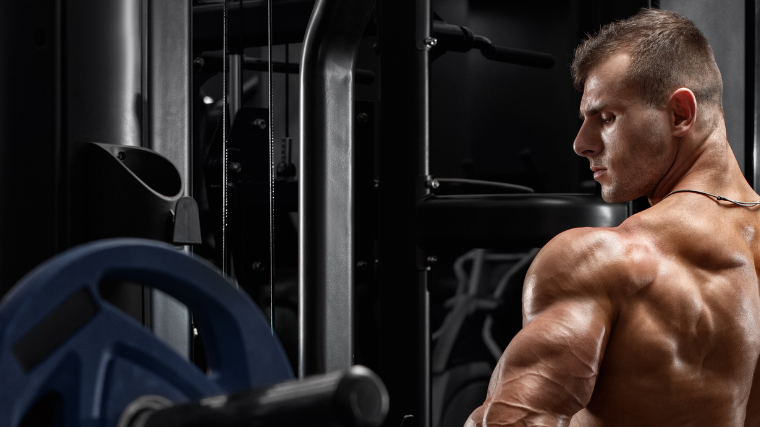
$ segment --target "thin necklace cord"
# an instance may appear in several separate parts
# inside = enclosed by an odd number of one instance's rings
[[[662,200],[663,200],[673,194],[678,193],[682,193],[687,192],[700,194],[714,198],[718,201],[726,201],[742,207],[754,207],[760,205],[760,201],[754,202],[750,202],[736,201],[726,198],[722,196],[716,195],[709,193],[696,190],[685,189],[681,190],[676,190],[671,192],[664,196]]]

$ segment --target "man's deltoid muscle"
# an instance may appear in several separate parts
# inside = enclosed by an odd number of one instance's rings
[[[574,229],[559,235],[542,249],[527,274],[523,295],[524,327],[506,349],[493,374],[485,403],[473,412],[466,426],[702,426],[717,427],[760,426],[760,375],[756,371],[760,349],[760,296],[757,264],[760,259],[760,207],[738,205],[724,199],[754,203],[760,199],[744,178],[727,140],[721,101],[723,83],[708,42],[692,22],[672,12],[646,9],[630,19],[608,25],[578,46],[572,68],[575,84],[583,93],[579,112],[584,121],[573,145],[577,154],[587,158],[607,202],[620,202],[646,195],[653,207],[627,219],[620,227]]]

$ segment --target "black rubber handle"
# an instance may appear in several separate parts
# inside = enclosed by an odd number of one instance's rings
[[[490,45],[490,46],[480,48],[482,55],[491,60],[534,67],[547,69],[553,67],[554,63],[554,57],[547,53],[524,50]]]
[[[199,401],[176,405],[135,416],[129,427],[199,427],[222,426],[226,427],[249,426],[264,427],[307,426],[312,427],[334,425],[349,427],[377,427],[383,422],[389,407],[387,390],[381,380],[367,367],[355,366],[347,371],[311,377],[298,381],[289,381],[260,389],[206,398]]]
[[[451,24],[441,21],[433,21],[433,34],[437,41],[438,48],[446,51],[467,52],[474,48],[478,48],[487,59],[508,63],[548,69],[554,66],[554,58],[551,54],[512,48],[494,46],[488,38],[480,35],[475,35],[469,28]]]

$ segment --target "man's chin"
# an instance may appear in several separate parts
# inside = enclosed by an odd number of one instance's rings
[[[603,185],[601,195],[604,201],[608,203],[614,203],[627,202],[635,199],[639,196],[634,196],[627,194],[623,194],[610,190],[605,189]]]

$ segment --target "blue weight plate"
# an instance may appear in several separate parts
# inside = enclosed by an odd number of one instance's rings
[[[139,396],[156,395],[178,402],[280,382],[293,377],[288,361],[277,338],[271,335],[268,323],[255,304],[208,263],[191,257],[166,244],[141,239],[114,239],[91,243],[70,250],[41,265],[16,285],[0,303],[0,426],[16,427],[32,405],[42,396],[58,395],[62,404],[56,417],[66,426],[114,426],[125,407]],[[98,285],[104,279],[130,281],[150,286],[167,293],[187,305],[204,337],[209,371],[202,372],[159,340],[141,325],[105,301],[99,294]]]

